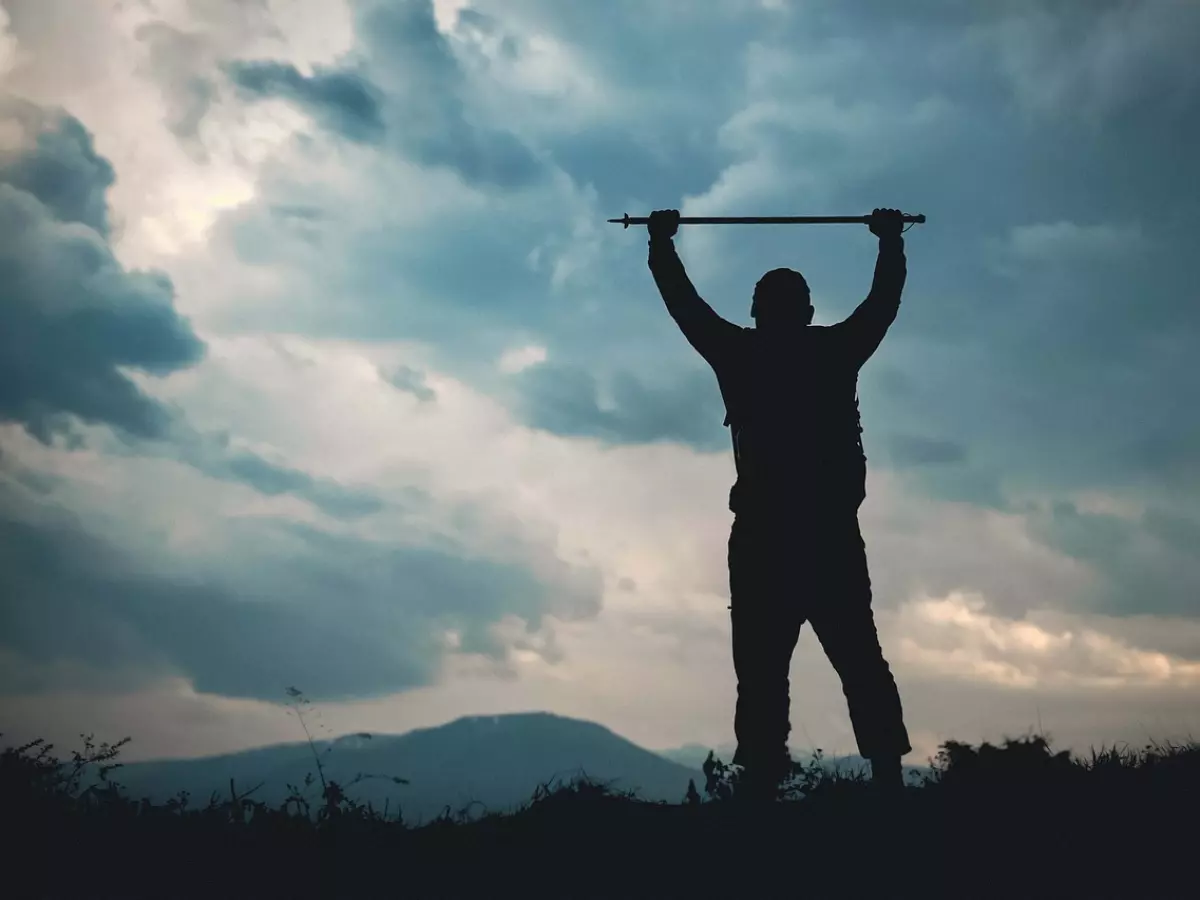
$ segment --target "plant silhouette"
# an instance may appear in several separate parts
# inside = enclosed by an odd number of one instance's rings
[[[409,781],[401,776],[358,773],[344,786],[335,780],[327,778],[322,757],[333,751],[332,745],[318,752],[304,717],[306,708],[311,707],[311,703],[302,691],[290,685],[285,692],[292,701],[290,705],[302,728],[314,758],[321,787],[322,803],[315,812],[319,822],[348,814],[360,815],[365,810],[346,795],[345,788],[370,778],[383,778],[399,785],[407,785]],[[314,780],[312,774],[308,773],[303,781],[304,789],[288,783],[289,794],[284,803],[284,809],[292,807],[308,816],[312,813],[311,805],[305,796],[305,791],[311,787]],[[373,736],[363,731],[355,736],[369,741]],[[374,815],[369,803],[365,811]],[[396,814],[398,819],[401,815],[399,808]]]

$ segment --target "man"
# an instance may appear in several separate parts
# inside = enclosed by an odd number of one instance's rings
[[[865,496],[865,465],[857,393],[857,372],[875,351],[896,316],[906,275],[900,211],[876,208],[867,224],[880,241],[871,293],[844,322],[829,327],[814,326],[809,288],[801,273],[785,268],[770,270],[756,283],[750,312],[756,327],[744,329],[721,318],[696,292],[672,244],[680,220],[678,210],[656,210],[649,218],[649,267],[668,310],[690,343],[714,369],[727,411],[737,473],[728,504],[735,515],[728,547],[733,654],[737,685],[735,764],[742,766],[746,785],[772,793],[789,769],[789,668],[801,626],[809,621],[843,685],[860,754],[871,762],[873,780],[884,787],[902,787],[901,756],[911,751],[896,683],[880,648],[871,607],[871,586],[857,512]]]

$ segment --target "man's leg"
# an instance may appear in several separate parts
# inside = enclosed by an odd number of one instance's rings
[[[769,793],[787,774],[790,764],[787,742],[790,730],[789,670],[792,656],[803,621],[791,582],[796,574],[784,572],[780,564],[785,557],[780,555],[784,541],[779,529],[769,524],[742,519],[734,521],[729,544],[729,557],[733,659],[737,682],[737,701],[734,724],[738,747],[733,762],[743,767],[748,785]]]
[[[842,683],[860,754],[871,761],[874,779],[882,783],[902,785],[901,757],[911,750],[896,683],[880,646],[871,606],[871,587],[864,543],[855,514],[828,528],[818,596],[814,596],[808,611],[814,630]]]

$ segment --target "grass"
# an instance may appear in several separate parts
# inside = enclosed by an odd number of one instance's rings
[[[27,885],[20,897],[350,896],[467,897],[482,895],[555,897],[984,896],[1183,896],[1197,885],[1189,863],[1200,833],[1195,810],[1200,794],[1200,744],[1102,748],[1081,759],[1053,750],[1043,736],[976,746],[947,741],[932,764],[932,774],[894,799],[877,796],[861,773],[833,777],[815,762],[799,768],[780,801],[761,808],[740,799],[736,772],[711,756],[705,767],[707,783],[676,804],[650,803],[585,778],[544,786],[517,812],[469,817],[467,809],[412,828],[394,814],[359,805],[321,770],[304,787],[322,795],[312,804],[300,789],[277,809],[255,801],[249,789],[193,807],[185,796],[160,805],[128,797],[112,777],[123,742],[97,745],[85,734],[84,749],[61,762],[43,740],[5,749],[0,757],[0,809],[6,821],[7,883]]]

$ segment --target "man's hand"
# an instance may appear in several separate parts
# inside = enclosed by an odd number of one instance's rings
[[[898,237],[903,230],[903,214],[899,209],[875,208],[869,218],[868,223],[870,231],[880,239]]]
[[[657,210],[650,213],[647,229],[652,240],[670,239],[676,234],[680,217],[679,210]]]

